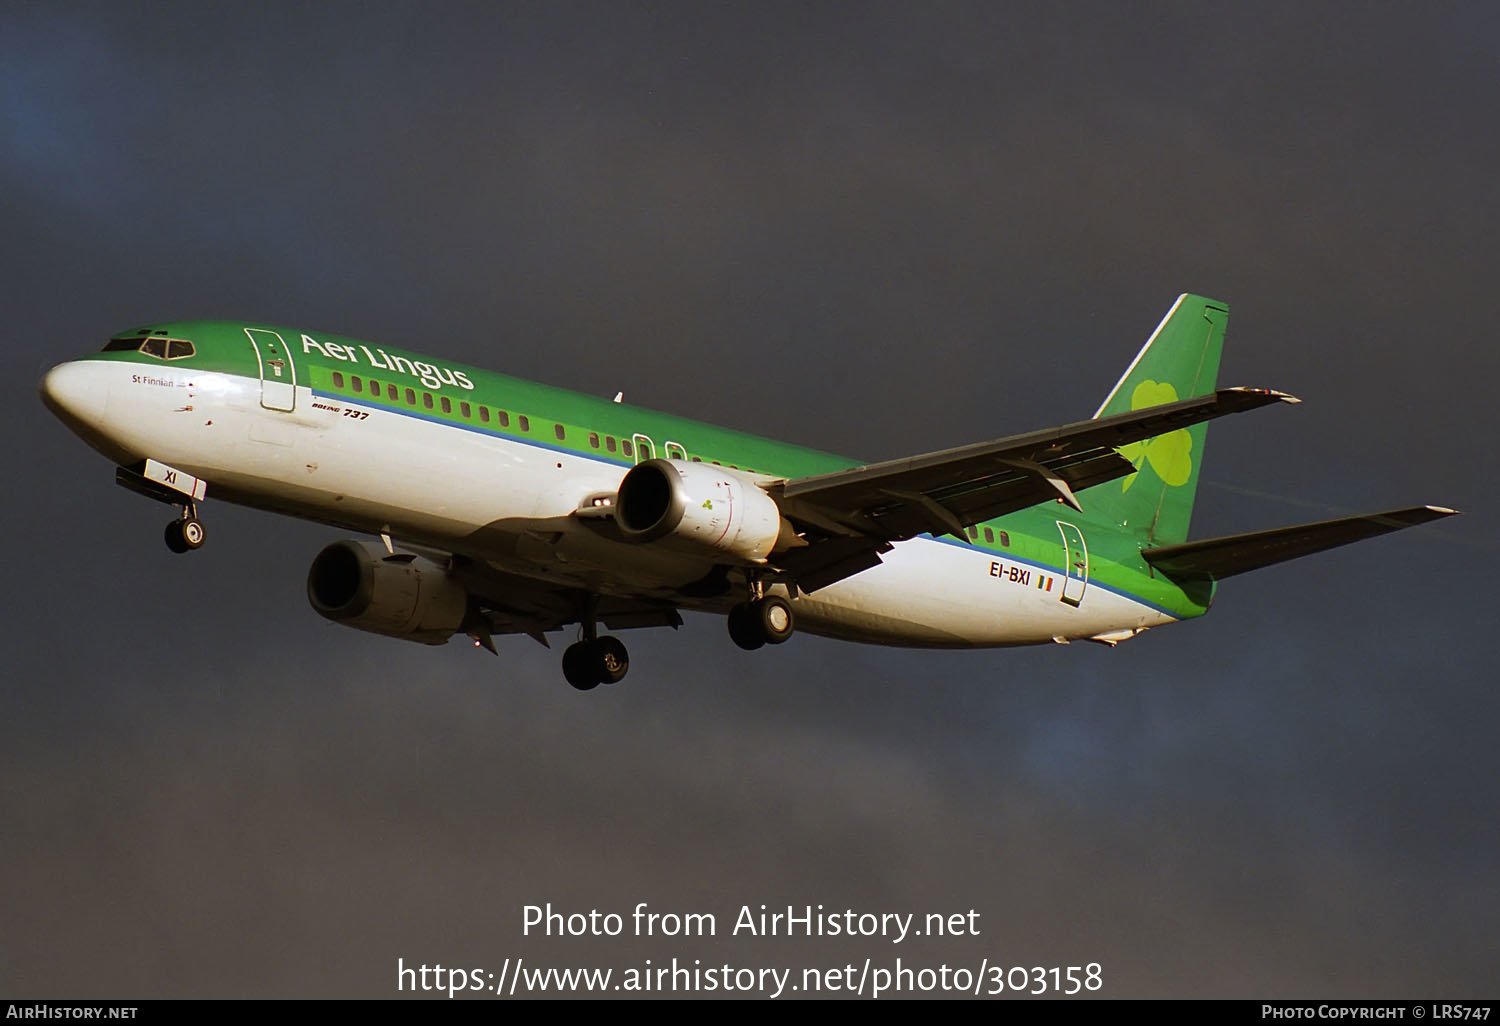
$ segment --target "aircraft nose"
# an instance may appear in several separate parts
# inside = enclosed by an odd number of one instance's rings
[[[67,423],[77,425],[96,425],[104,419],[108,393],[107,381],[99,372],[99,367],[84,361],[74,361],[57,365],[47,372],[40,385],[40,394],[46,406]]]

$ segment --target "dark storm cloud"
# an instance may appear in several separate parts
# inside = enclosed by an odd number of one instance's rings
[[[396,958],[488,967],[507,957],[620,966],[675,955],[744,964],[834,965],[864,957],[1105,965],[1108,994],[1479,994],[1495,982],[1483,935],[1495,918],[1495,659],[1488,643],[1495,550],[1486,530],[1495,350],[1486,340],[1496,197],[1489,8],[1132,6],[630,8],[609,6],[181,7],[13,5],[0,14],[0,193],[5,225],[7,432],[16,440],[11,651],[0,735],[4,748],[0,991],[54,994],[390,995]],[[1088,415],[1169,303],[1184,288],[1220,294],[1234,305],[1222,381],[1284,387],[1309,401],[1215,425],[1194,531],[1203,536],[1322,516],[1294,503],[1359,510],[1435,500],[1477,510],[1461,520],[1228,582],[1211,617],[1121,646],[952,654],[884,652],[802,638],[774,653],[733,651],[712,619],[631,639],[636,670],[620,689],[578,697],[559,682],[554,652],[507,638],[501,656],[407,646],[326,625],[305,608],[302,571],[329,531],[211,504],[209,548],[170,562],[156,542],[164,511],[109,486],[106,466],[42,413],[32,391],[39,372],[128,324],[165,316],[249,315],[412,344],[483,365],[855,455],[895,456]],[[521,938],[520,905],[548,902],[570,909],[712,911],[725,923],[742,903],[983,913],[981,938],[914,945],[727,939],[702,944]]]

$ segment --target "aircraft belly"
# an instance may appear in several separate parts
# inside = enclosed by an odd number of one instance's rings
[[[993,576],[994,554],[923,538],[897,544],[882,564],[796,601],[799,630],[864,642],[937,647],[981,647],[1043,643],[1059,639],[1088,638],[1111,631],[1169,622],[1171,618],[1103,586],[1091,589],[1079,607],[1059,601],[1059,593]],[[1057,574],[1056,569],[1037,567],[1038,572]]]

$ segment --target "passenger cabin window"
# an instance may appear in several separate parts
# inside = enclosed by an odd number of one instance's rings
[[[460,415],[466,419],[470,419],[472,415],[471,405],[466,401],[461,401],[460,406]]]
[[[396,385],[392,384],[387,384],[387,392],[388,398],[392,401],[397,401],[398,397],[398,389]]]
[[[554,428],[556,438],[559,440],[565,440],[565,430],[564,426],[560,424],[556,424]]]
[[[622,454],[628,458],[633,458],[633,446],[631,441],[627,440],[621,439],[620,443]]]
[[[612,436],[605,436],[605,440],[606,448],[609,453],[614,453],[617,449],[617,444],[615,438]]]
[[[480,405],[479,410],[480,420],[484,423],[489,423],[490,419],[489,411],[487,407]]]
[[[1003,530],[998,532],[1001,546],[1009,548],[1010,542],[1007,532]]]
[[[524,432],[529,432],[530,428],[528,416],[524,415],[520,415],[518,419],[520,430]]]
[[[985,525],[983,529],[984,538],[986,543],[993,544],[995,539],[993,529]]]
[[[405,400],[408,405],[416,405],[416,400],[415,393],[412,388],[405,388]]]
[[[600,437],[597,432],[590,432],[587,438],[592,449],[600,449]]]
[[[450,399],[447,396],[441,397],[440,403],[442,412],[446,414],[451,414],[452,410],[452,405]]]
[[[377,398],[379,398],[381,394],[381,385],[376,379],[368,379],[369,390],[371,395]]]
[[[335,387],[341,389],[345,386],[344,378],[341,372],[335,371],[332,375],[333,382]]]
[[[357,393],[362,392],[362,385],[363,383],[361,377],[357,376],[351,376],[351,380],[353,391]]]
[[[501,427],[506,428],[510,427],[510,418],[508,412],[503,410],[497,410],[497,418]]]
[[[970,540],[977,540],[979,536],[979,531],[977,527],[971,525],[968,528],[967,533]]]

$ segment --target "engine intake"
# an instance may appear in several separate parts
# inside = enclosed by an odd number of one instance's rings
[[[462,627],[468,608],[468,593],[441,566],[410,553],[387,554],[386,550],[348,539],[326,546],[314,559],[308,574],[307,591],[310,604],[319,614],[334,622],[379,634],[429,644],[443,644]]]

